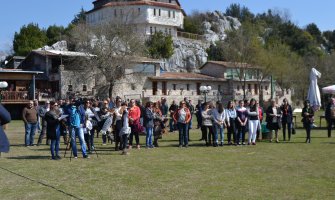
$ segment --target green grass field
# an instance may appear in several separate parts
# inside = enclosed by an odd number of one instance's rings
[[[85,159],[79,154],[79,158],[70,162],[68,152],[67,157],[57,161],[50,160],[49,147],[45,145],[30,147],[23,147],[24,137],[23,124],[18,121],[13,121],[6,131],[12,146],[9,154],[2,154],[0,161],[0,199],[122,199],[282,199],[335,199],[335,137],[327,138],[326,130],[312,130],[312,144],[305,144],[305,133],[303,129],[298,129],[291,142],[271,143],[267,141],[258,142],[256,146],[242,146],[206,147],[199,140],[201,131],[193,129],[191,133],[191,143],[189,148],[178,148],[177,133],[164,136],[160,142],[161,148],[149,149],[131,150],[129,156],[121,156],[119,152],[115,152],[112,145],[102,146],[100,137],[95,140],[99,158],[94,154],[90,155],[91,159]],[[64,145],[61,144],[61,155],[64,155]],[[140,137],[141,143],[145,143],[145,137]]]

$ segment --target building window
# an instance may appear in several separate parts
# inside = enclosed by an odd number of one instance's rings
[[[197,95],[201,95],[200,89],[201,83],[197,83],[197,89],[196,87],[197,91]]]
[[[171,11],[168,11],[168,16],[170,19],[171,15]]]
[[[268,86],[265,86],[265,90],[267,91],[268,90]]]
[[[254,86],[255,93],[257,96],[258,92],[258,85],[256,83]]]
[[[68,85],[68,91],[71,92],[73,91],[73,86],[72,85]]]
[[[138,15],[140,15],[141,11],[140,7],[139,9],[138,7]]]
[[[238,84],[237,89],[238,92],[240,90],[240,86]]]
[[[187,91],[191,90],[190,89],[190,84],[187,84],[186,87]]]
[[[218,85],[218,92],[222,91],[221,90],[221,85]]]
[[[153,35],[153,30],[151,26],[150,29],[150,34]]]
[[[156,9],[154,9],[154,16],[156,16]]]
[[[136,90],[136,84],[132,83],[131,85],[131,89],[134,90]]]
[[[159,9],[159,16],[161,16],[161,9]]]
[[[170,27],[169,31],[169,35],[172,35],[172,32]]]
[[[173,90],[176,90],[176,84],[173,84]]]
[[[153,95],[157,95],[157,82],[153,81],[155,82],[152,82],[152,87]]]
[[[251,84],[248,84],[248,91],[251,92]]]
[[[117,10],[115,8],[114,12],[114,16],[117,17]]]
[[[157,28],[155,26],[154,28],[154,32],[156,33],[157,32]]]
[[[172,3],[172,0],[169,0],[169,3]]]
[[[166,29],[165,27],[165,35],[167,35],[168,31],[167,27]]]
[[[87,85],[85,84],[83,84],[83,90],[82,88],[83,92],[87,92]]]
[[[162,93],[163,95],[167,95],[167,82],[162,82]]]
[[[173,18],[177,17],[176,16],[175,11],[173,11]]]

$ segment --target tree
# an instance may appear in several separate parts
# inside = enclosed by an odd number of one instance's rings
[[[134,27],[123,23],[115,23],[107,22],[96,26],[89,26],[85,24],[80,24],[75,27],[72,32],[72,41],[76,46],[76,50],[87,53],[87,55],[94,54],[96,57],[88,59],[86,58],[81,62],[84,69],[86,69],[88,73],[96,74],[101,81],[103,76],[108,84],[108,96],[112,98],[115,85],[119,81],[131,73],[126,72],[126,69],[130,67],[131,61],[133,57],[145,55],[146,49],[143,40],[136,31]]]
[[[238,20],[242,22],[247,22],[245,21],[251,22],[254,18],[255,17],[253,13],[251,13],[249,9],[246,7],[245,6],[241,7],[240,4],[239,4],[233,3],[235,4],[232,4],[226,9],[225,14],[228,16],[234,17],[238,19]]]
[[[63,26],[51,25],[53,26],[49,26],[46,32],[46,34],[48,38],[48,44],[49,46],[61,40],[64,36],[65,28]]]
[[[173,41],[171,35],[165,35],[161,32],[158,32],[154,34],[146,41],[146,45],[149,53],[152,58],[159,59],[163,58],[166,59],[170,58],[173,54],[174,52]]]
[[[82,7],[79,13],[74,16],[74,18],[71,22],[72,25],[77,25],[81,23],[85,23],[86,21],[86,11],[82,8],[84,7]]]
[[[26,56],[29,52],[33,50],[41,47],[47,44],[48,40],[48,39],[44,30],[41,30],[37,24],[36,24],[31,23],[26,26],[22,26],[19,33],[15,32],[13,43],[13,48],[16,56],[17,55],[22,56]]]
[[[313,36],[313,37],[318,44],[324,43],[323,42],[322,36],[321,32],[315,23],[310,23],[312,24],[308,24],[306,27],[306,31]]]

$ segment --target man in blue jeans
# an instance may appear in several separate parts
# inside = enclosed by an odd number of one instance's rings
[[[71,144],[74,157],[75,158],[77,158],[77,154],[76,137],[78,137],[80,142],[83,158],[89,158],[86,152],[86,144],[84,138],[84,133],[83,129],[85,124],[85,112],[79,109],[79,103],[78,103],[73,100],[72,103],[67,110],[67,111],[69,115],[69,123],[71,138]]]
[[[37,127],[37,112],[34,106],[33,105],[33,101],[29,101],[29,103],[23,110],[22,114],[22,118],[25,124],[25,146],[33,146],[34,144],[34,137]]]

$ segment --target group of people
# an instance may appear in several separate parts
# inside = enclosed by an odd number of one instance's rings
[[[224,133],[227,129],[228,145],[256,145],[256,140],[261,138],[261,128],[264,112],[255,99],[248,101],[229,101],[226,107],[222,102],[200,102],[194,107],[191,101],[186,98],[177,105],[174,100],[169,107],[165,98],[155,102],[147,102],[144,107],[139,100],[124,101],[118,97],[113,101],[106,99],[101,102],[91,99],[77,100],[73,99],[48,102],[42,106],[38,105],[38,101],[31,101],[23,111],[23,119],[25,123],[25,146],[34,145],[35,130],[41,130],[37,144],[41,144],[45,134],[47,138],[47,143],[50,147],[52,159],[60,159],[59,152],[59,137],[64,136],[64,143],[72,146],[73,156],[77,158],[76,138],[78,137],[81,147],[81,151],[84,158],[89,158],[88,153],[95,151],[94,137],[101,135],[103,146],[110,140],[115,143],[115,151],[122,150],[122,154],[126,155],[130,152],[126,149],[136,148],[141,149],[139,134],[144,133],[146,138],[145,143],[145,148],[154,148],[159,146],[158,142],[165,130],[168,119],[169,121],[170,132],[179,131],[179,147],[188,147],[190,139],[190,129],[192,129],[192,118],[195,114],[198,124],[197,128],[201,129],[202,135],[200,139],[205,141],[205,145],[217,147],[224,145]],[[293,110],[287,99],[283,99],[282,105],[278,106],[275,100],[271,100],[270,106],[265,110],[266,116],[266,128],[273,132],[275,137],[275,142],[279,143],[278,130],[282,129],[284,141],[291,140],[293,125]],[[306,142],[311,143],[310,133],[314,120],[314,111],[306,100],[302,113],[302,121],[306,130]],[[333,104],[334,112],[326,110],[326,116],[334,116],[330,122],[335,122],[335,99]],[[271,133],[270,142],[274,139]],[[245,136],[248,132],[247,142]]]

